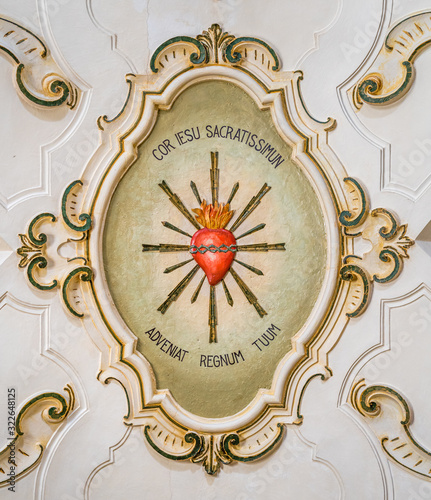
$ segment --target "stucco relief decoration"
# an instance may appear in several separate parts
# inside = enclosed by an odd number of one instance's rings
[[[410,427],[413,419],[413,413],[406,399],[396,389],[382,385],[367,386],[364,379],[360,379],[353,386],[351,392],[351,404],[367,421],[380,443],[387,456],[397,465],[422,478],[431,480],[431,450],[426,449],[415,437]]]
[[[101,352],[100,382],[120,382],[128,400],[127,425],[140,426],[148,445],[168,459],[202,464],[208,474],[216,474],[223,464],[257,461],[279,445],[286,425],[301,425],[301,401],[306,388],[316,377],[324,381],[333,374],[326,358],[347,324],[366,311],[374,287],[398,278],[413,243],[406,228],[393,213],[383,208],[373,208],[360,179],[352,178],[328,145],[328,136],[336,125],[335,120],[319,121],[310,116],[301,95],[300,83],[304,76],[300,71],[281,71],[280,59],[268,43],[253,37],[236,37],[214,25],[195,38],[180,35],[163,43],[152,55],[149,75],[125,75],[130,94],[117,117],[99,117],[100,145],[79,179],[65,187],[58,213],[41,213],[31,220],[26,232],[20,233],[19,263],[30,285],[44,295],[60,291],[66,313],[79,318]],[[369,251],[360,254],[358,240],[366,240]]]
[[[76,106],[79,98],[79,90],[69,81],[65,78],[60,69],[52,57],[48,48],[42,39],[23,26],[5,17],[0,17],[0,52],[16,67],[15,78],[15,84],[19,94],[29,102],[38,106],[52,108],[65,104],[72,109]]]
[[[198,297],[206,277],[210,288],[209,316],[208,323],[210,328],[209,342],[217,342],[216,328],[217,324],[217,313],[215,293],[217,283],[222,283],[227,302],[231,307],[235,304],[223,277],[229,272],[249,302],[261,318],[267,314],[253,293],[232,267],[232,263],[237,252],[267,252],[275,250],[285,250],[285,243],[268,244],[264,242],[250,245],[238,245],[236,241],[265,228],[265,224],[261,223],[235,238],[234,233],[245,220],[259,205],[263,197],[271,188],[265,183],[256,195],[251,199],[231,226],[229,231],[225,228],[233,216],[233,211],[228,210],[239,187],[239,182],[235,183],[226,203],[219,203],[219,183],[218,152],[211,152],[212,167],[210,171],[212,203],[207,204],[206,199],[202,201],[195,183],[191,180],[191,187],[196,197],[199,208],[191,210],[197,214],[194,219],[184,206],[178,196],[174,195],[167,184],[163,181],[160,186],[168,195],[172,202],[197,230],[192,236],[166,221],[161,222],[166,227],[191,238],[190,245],[153,245],[143,244],[143,251],[168,251],[189,252],[193,257],[165,269],[163,273],[169,273],[195,260],[196,264],[181,282],[169,294],[167,299],[159,306],[158,311],[164,314],[172,302],[176,300],[197,272],[200,267],[204,274],[199,283],[191,299],[192,303],[196,301]],[[257,275],[263,275],[262,271],[235,258],[235,262],[248,269]]]
[[[414,79],[414,62],[417,57],[431,42],[431,11],[427,10],[414,15],[410,15],[403,19],[393,26],[387,35],[383,46],[373,66],[372,70],[351,89],[351,93],[354,105],[359,110],[364,103],[375,105],[383,105],[392,103],[404,96],[411,86]]]
[[[53,392],[49,392],[38,394],[23,403],[19,408],[15,407],[16,389],[8,389],[8,422],[6,443],[0,450],[0,488],[8,488],[9,491],[14,492],[14,483],[33,471],[39,464],[48,445],[50,439],[54,433],[74,409],[75,403],[75,396],[72,386],[65,386],[65,395]]]

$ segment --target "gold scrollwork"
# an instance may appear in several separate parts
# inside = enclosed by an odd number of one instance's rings
[[[8,442],[0,451],[0,487],[10,487],[17,481],[32,471],[38,466],[49,441],[61,422],[62,424],[75,407],[75,395],[72,387],[68,385],[63,389],[68,393],[66,397],[58,393],[48,392],[37,395],[25,402],[15,417],[15,409],[11,402],[15,397],[9,399],[9,414],[15,423],[8,426]],[[33,430],[33,425],[38,415],[40,423],[37,427],[37,435]]]
[[[431,11],[425,11],[417,14],[408,16],[399,22],[389,31],[384,44],[373,67],[379,68],[378,72],[369,73],[353,87],[352,98],[355,106],[358,110],[365,103],[376,105],[382,105],[394,102],[406,94],[412,84],[414,73],[414,61],[418,54],[431,43]]]
[[[350,199],[351,207],[347,210],[342,211],[339,217],[340,222],[345,228],[352,227],[356,227],[362,223],[367,214],[368,208],[368,199],[360,183],[355,179],[347,176],[344,180],[348,189],[348,194]]]
[[[190,460],[194,463],[201,463],[207,473],[214,476],[219,470],[222,464],[228,464],[233,461],[242,462],[252,462],[265,456],[281,442],[284,432],[284,426],[280,423],[274,428],[270,425],[251,443],[237,433],[223,434],[200,434],[190,431],[179,437],[173,435],[164,429],[160,429],[157,424],[152,428],[147,424],[144,429],[144,435],[153,449],[166,458],[177,461]]]
[[[0,17],[0,48],[16,66],[16,86],[24,97],[36,105],[50,108],[60,106],[65,103],[72,109],[76,106],[78,99],[78,89],[61,74],[58,67],[53,60],[44,42],[29,30],[13,21],[4,17]],[[35,75],[40,75],[40,71],[35,71],[36,64],[41,64],[45,67],[44,74],[39,81]]]
[[[411,431],[412,413],[406,399],[397,391],[387,386],[375,385],[367,387],[363,378],[352,387],[350,398],[352,406],[364,417],[370,420],[370,425],[379,440],[384,451],[395,463],[419,476],[431,479],[431,452],[418,443]]]
[[[404,259],[409,258],[408,250],[414,243],[413,239],[406,236],[407,224],[399,225],[394,214],[383,208],[376,208],[370,212],[368,208],[368,200],[365,192],[358,181],[352,178],[344,178],[352,206],[352,208],[341,212],[339,219],[345,235],[353,239],[361,237],[371,243],[372,249],[361,257],[354,254],[345,255],[340,273],[342,280],[352,283],[350,294],[350,305],[346,314],[350,317],[357,317],[365,311],[370,297],[373,282],[382,283],[390,282],[397,278],[402,270]],[[349,232],[353,227],[355,232]]]
[[[36,271],[47,268],[46,248],[47,238],[46,234],[42,233],[36,235],[35,231],[42,222],[48,220],[52,222],[56,222],[56,217],[50,213],[42,213],[33,218],[28,227],[27,234],[19,234],[22,243],[22,247],[18,248],[17,253],[21,258],[19,264],[20,268],[27,268],[27,276],[30,283],[36,288],[40,290],[50,290],[56,288],[58,284],[57,279],[48,284],[41,283],[36,276]]]
[[[211,436],[203,436],[203,444],[199,452],[190,460],[194,463],[201,463],[205,470],[210,475],[215,475],[219,470],[222,464],[228,464],[232,462],[232,458],[224,451],[222,440],[220,436],[209,435]]]
[[[58,225],[57,217],[51,213],[42,213],[33,218],[28,227],[27,234],[19,234],[23,246],[16,250],[20,258],[18,266],[22,268],[27,268],[27,277],[30,284],[39,290],[43,291],[52,290],[58,287],[61,280],[61,296],[66,309],[73,315],[79,317],[83,316],[76,306],[81,300],[75,293],[72,297],[70,284],[72,280],[91,281],[93,274],[92,269],[87,266],[87,258],[80,256],[67,259],[69,265],[67,269],[61,266],[62,275],[47,283],[42,280],[49,268],[50,274],[56,274],[56,264],[52,265],[53,259],[48,256],[48,236],[44,233],[37,233],[40,225],[47,222],[54,223],[53,229],[55,233],[61,233],[58,238],[64,240],[59,247],[72,242],[78,245],[86,239],[91,226],[91,218],[87,213],[78,213],[78,191],[82,186],[82,182],[78,180],[73,182],[66,188],[62,198],[61,209],[61,216],[65,229]],[[80,236],[77,238],[69,238],[71,232]],[[78,260],[82,266],[71,268]]]
[[[252,37],[236,37],[223,31],[218,24],[214,24],[195,38],[187,36],[179,36],[169,39],[158,47],[153,54],[150,62],[150,66],[153,73],[157,73],[170,65],[175,66],[181,60],[183,64],[197,66],[204,64],[217,64],[222,63],[232,65],[238,65],[246,62],[260,67],[265,71],[278,71],[280,67],[280,60],[272,47],[262,40]]]

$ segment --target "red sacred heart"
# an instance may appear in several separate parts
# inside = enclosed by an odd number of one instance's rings
[[[236,240],[233,234],[229,231],[225,229],[208,229],[206,227],[197,231],[193,236],[191,242],[191,252],[194,259],[206,274],[209,284],[213,286],[220,282],[224,277],[228,271],[234,259],[236,247],[228,249],[233,245],[236,245]]]

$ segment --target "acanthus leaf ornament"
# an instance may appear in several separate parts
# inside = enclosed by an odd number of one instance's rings
[[[170,39],[159,46],[152,55],[150,62],[151,71],[155,74],[178,74],[181,70],[208,65],[226,65],[234,67],[240,66],[262,74],[273,74],[279,72],[281,64],[278,56],[271,46],[264,41],[254,37],[236,37],[227,33],[217,24],[213,25],[195,38],[186,36],[177,36]]]
[[[276,53],[268,44],[261,40],[253,37],[243,37],[237,38],[223,31],[218,24],[213,24],[210,28],[195,38],[184,36],[179,36],[171,38],[158,47],[152,56],[150,63],[151,70],[155,73],[169,65],[175,59],[183,56],[189,58],[188,62],[194,65],[227,63],[234,65],[244,61],[249,56],[267,69],[271,68],[272,71],[278,71],[280,67],[279,59]],[[253,47],[247,54],[247,45]],[[237,50],[241,46],[244,50],[243,51]]]

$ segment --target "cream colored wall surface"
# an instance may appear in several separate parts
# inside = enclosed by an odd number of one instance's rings
[[[0,498],[26,500],[221,499],[242,500],[279,499],[414,500],[431,498],[430,457],[429,349],[431,284],[431,214],[428,85],[431,73],[428,37],[431,14],[417,26],[405,25],[406,33],[425,40],[415,56],[406,54],[414,66],[412,85],[405,95],[384,105],[363,104],[358,110],[352,101],[352,87],[377,69],[374,65],[390,29],[407,16],[431,9],[425,1],[328,1],[188,0],[102,0],[0,0],[0,16],[11,19],[31,31],[26,41],[4,30],[0,34],[0,47],[7,45],[25,59],[27,83],[38,86],[45,72],[58,74],[80,95],[73,110],[66,103],[53,109],[36,105],[20,92],[16,79],[16,60],[0,50],[0,112],[2,154],[0,169],[0,483],[11,469],[8,418],[13,407],[16,415],[30,402],[15,451],[19,476],[12,491],[0,488]],[[150,74],[150,55],[166,40],[179,35],[194,37],[216,22],[232,35],[256,37],[270,44],[281,58],[282,70],[303,70],[302,98],[310,114],[318,120],[336,119],[336,128],[327,131],[328,144],[349,175],[363,184],[372,208],[383,207],[395,213],[414,241],[398,280],[374,285],[368,308],[361,316],[350,319],[340,338],[318,364],[330,368],[325,379],[312,377],[301,395],[301,424],[288,424],[281,445],[258,461],[223,465],[216,476],[207,475],[200,464],[170,460],[157,453],[144,438],[143,426],[127,426],[124,421],[129,409],[125,391],[119,382],[98,380],[107,339],[90,337],[91,326],[65,308],[59,289],[43,291],[31,285],[16,253],[33,217],[41,213],[61,214],[61,199],[66,186],[81,177],[100,144],[99,116],[116,117],[128,94],[125,74]],[[151,359],[160,388],[170,387],[178,401],[196,414],[216,416],[236,412],[249,402],[258,388],[270,385],[275,364],[289,348],[289,340],[310,309],[319,285],[309,275],[320,270],[325,251],[320,242],[324,229],[317,203],[293,204],[291,196],[310,195],[311,188],[292,161],[276,170],[256,161],[238,145],[222,155],[223,141],[203,139],[199,148],[167,156],[158,171],[145,142],[114,197],[105,233],[105,264],[113,300],[130,329],[140,338],[139,349]],[[154,326],[171,336],[175,326],[183,343],[198,352],[208,346],[207,305],[208,290],[203,289],[199,304],[189,305],[197,280],[162,317],[156,310],[180,278],[162,270],[180,260],[178,255],[142,254],[140,244],[179,240],[159,223],[164,219],[180,226],[181,219],[156,184],[165,178],[193,209],[196,205],[188,184],[193,179],[208,197],[211,148],[220,146],[221,193],[229,193],[233,183],[240,180],[236,210],[267,181],[272,188],[246,228],[263,221],[268,242],[286,241],[288,250],[270,256],[256,255],[249,263],[263,269],[265,278],[244,274],[269,313],[262,321],[229,281],[236,307],[228,309],[220,292],[219,344],[210,348],[230,351],[237,348],[237,338],[227,325],[236,325],[234,333],[247,331],[247,342],[272,323],[284,326],[283,348],[246,364],[235,376],[210,374],[209,384],[222,384],[232,403],[221,411],[209,387],[204,405],[187,396],[187,386],[193,374],[186,365],[182,375],[157,367],[158,357],[145,343],[145,331]],[[61,269],[69,269],[74,244],[65,240],[79,237],[58,218],[57,226],[45,219],[41,227],[54,251],[38,276],[48,283],[50,265],[55,261]],[[174,130],[189,121],[188,112],[181,112],[173,126],[169,121],[192,94],[181,94],[171,113],[163,111],[148,141],[158,141],[165,123]],[[221,105],[209,111],[219,117],[229,114],[242,127],[249,98],[238,92],[237,113]],[[291,150],[276,138],[266,111],[253,111],[254,128],[268,131],[288,157]],[[34,52],[25,54],[37,36],[49,48],[49,61]],[[192,116],[195,124],[217,121],[203,106]],[[370,250],[371,243],[364,239],[352,249],[361,258]],[[127,218],[140,218],[143,213],[136,234],[127,234]],[[291,270],[283,265],[289,252],[298,252]],[[290,192],[288,171],[300,181]],[[141,309],[139,315],[126,308],[131,299]],[[294,301],[289,301],[279,282],[285,281]],[[169,313],[183,310],[182,325]],[[37,91],[53,100],[47,85]],[[62,227],[64,240],[58,239],[55,227]],[[319,231],[309,238],[308,223]],[[313,247],[313,261],[302,249]],[[292,240],[296,230],[301,231],[295,246]],[[412,39],[404,32],[404,44],[409,45]],[[152,294],[138,293],[151,285]],[[181,166],[185,175],[172,175]],[[112,235],[119,231],[126,243]],[[12,392],[15,406],[7,401]],[[368,390],[369,400],[360,398]]]

